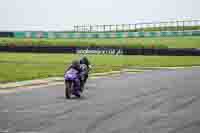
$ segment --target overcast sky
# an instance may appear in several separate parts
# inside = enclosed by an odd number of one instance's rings
[[[163,21],[168,20],[198,19],[200,19],[200,0],[1,0],[0,5],[0,30],[66,30],[72,28],[73,25],[80,24],[125,24],[141,22]]]

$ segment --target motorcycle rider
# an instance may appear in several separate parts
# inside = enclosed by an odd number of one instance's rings
[[[82,57],[80,60],[80,64],[84,64],[87,65],[88,69],[90,66],[90,62],[86,56]]]
[[[87,66],[87,71],[83,73],[85,74],[82,76],[84,76],[83,81],[80,82],[82,82],[81,85],[82,89],[84,85],[85,84],[88,78],[89,69],[91,68],[90,62],[86,56],[85,56],[81,58],[80,61],[80,65],[84,64],[85,65]]]
[[[81,84],[80,81],[81,83],[80,78],[81,80],[80,75],[82,71],[80,67],[80,62],[77,60],[73,60],[70,66],[66,69],[65,74],[68,73],[73,73],[74,75],[74,72],[77,76],[77,78],[75,80],[75,88],[73,89],[75,89],[73,93],[75,96],[80,97],[81,88]]]

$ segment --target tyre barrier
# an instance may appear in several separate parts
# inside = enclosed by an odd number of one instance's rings
[[[161,49],[153,48],[128,48],[100,47],[88,47],[90,48],[84,47],[75,47],[57,46],[17,46],[11,45],[9,46],[0,46],[0,52],[23,52],[42,53],[62,53],[81,54],[98,54],[105,55],[103,54],[118,55],[152,55],[171,56],[200,56],[200,49],[196,48],[184,48],[186,49],[170,48]]]
[[[187,48],[183,49],[173,48],[157,49],[153,48],[149,49],[151,48],[146,49],[148,48],[145,48],[141,49],[124,49],[123,51],[125,56],[126,55],[153,55],[168,56],[200,56],[200,49],[190,48],[191,49]]]
[[[14,33],[12,32],[0,32],[0,37],[14,37]]]
[[[11,45],[9,46],[0,46],[0,52],[26,52],[41,53],[74,53],[76,52],[76,48],[75,47],[71,47],[57,46],[49,46],[51,47],[47,46],[17,46]]]

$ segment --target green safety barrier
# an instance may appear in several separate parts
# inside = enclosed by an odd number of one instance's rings
[[[165,37],[182,36],[200,36],[200,31],[168,31],[158,32],[154,31],[156,32],[114,32],[96,33],[71,33],[47,32],[14,32],[14,37],[19,38],[119,38],[136,37]]]
[[[192,35],[195,36],[200,36],[200,31],[196,31],[192,32]]]
[[[14,37],[19,38],[25,38],[25,32],[14,32]]]

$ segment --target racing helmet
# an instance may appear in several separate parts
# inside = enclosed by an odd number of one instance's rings
[[[75,67],[79,67],[80,64],[78,60],[73,60],[72,62],[72,66]]]
[[[87,57],[85,56],[80,59],[80,64],[87,64],[89,62]]]

